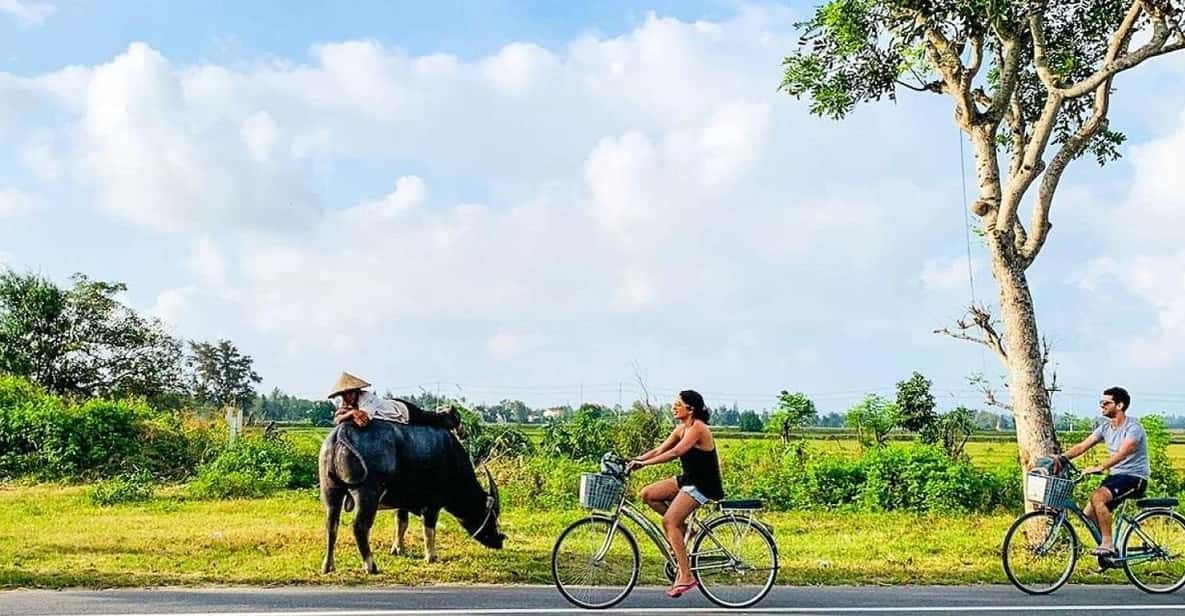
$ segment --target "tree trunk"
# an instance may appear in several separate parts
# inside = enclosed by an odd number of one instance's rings
[[[1022,260],[1013,247],[1012,234],[995,230],[989,235],[993,275],[999,285],[1001,314],[1004,326],[1003,340],[1008,378],[1009,399],[1015,420],[1020,463],[1023,472],[1031,468],[1034,459],[1059,452],[1060,448],[1054,432],[1049,397],[1044,378],[1044,365],[1035,312]]]

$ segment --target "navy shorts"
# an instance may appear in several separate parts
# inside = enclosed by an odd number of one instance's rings
[[[1144,496],[1147,485],[1147,480],[1138,476],[1121,474],[1119,475],[1110,475],[1105,478],[1100,487],[1108,489],[1111,493],[1112,497],[1106,504],[1109,511],[1114,511],[1117,506],[1129,498],[1139,498]]]

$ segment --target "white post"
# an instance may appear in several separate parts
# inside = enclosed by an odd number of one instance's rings
[[[232,406],[227,406],[225,417],[228,425],[230,438],[232,442],[238,437],[242,429],[242,409]]]

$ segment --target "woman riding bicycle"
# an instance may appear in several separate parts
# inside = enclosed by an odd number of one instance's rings
[[[641,490],[641,498],[654,510],[663,516],[663,527],[674,552],[678,569],[674,584],[666,593],[671,597],[678,597],[696,586],[683,540],[686,520],[695,509],[711,500],[720,500],[724,497],[718,459],[713,436],[708,426],[709,412],[701,395],[693,390],[685,390],[678,394],[672,404],[672,412],[677,424],[668,438],[659,446],[630,461],[627,467],[631,469],[680,459],[683,474],[650,484]]]

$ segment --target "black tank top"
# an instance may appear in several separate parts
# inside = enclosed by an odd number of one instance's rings
[[[706,496],[714,500],[721,500],[724,496],[716,449],[709,450],[703,450],[693,446],[680,457],[683,474],[677,478],[677,482],[680,487],[690,485],[694,486]]]

